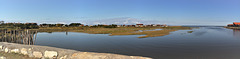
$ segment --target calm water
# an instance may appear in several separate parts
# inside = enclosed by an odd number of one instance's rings
[[[37,38],[35,45],[49,46],[61,48],[72,49],[82,51],[94,52],[107,53],[111,53],[127,55],[141,56],[150,57],[157,59],[240,59],[240,32],[239,30],[235,30],[227,29],[220,27],[202,27],[198,29],[193,29],[194,33],[187,33],[187,32],[192,30],[182,30],[174,32],[172,32],[172,34],[165,36],[160,37],[142,38],[136,38],[143,35],[116,36],[108,36],[108,34],[88,34],[84,33],[68,32],[69,33],[64,32],[44,33],[38,33]]]

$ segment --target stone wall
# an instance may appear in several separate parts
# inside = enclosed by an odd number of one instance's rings
[[[11,43],[4,42],[0,42],[0,51],[2,51],[6,53],[17,53],[25,55],[28,55],[30,57],[40,58],[45,59],[45,58],[56,59],[152,59],[152,58],[136,56],[130,56],[114,54],[104,53],[85,52],[78,51],[66,49],[57,48],[44,46],[30,45],[26,45]]]

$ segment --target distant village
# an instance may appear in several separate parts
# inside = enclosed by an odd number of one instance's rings
[[[0,26],[8,26],[21,27],[23,29],[33,29],[41,27],[101,27],[110,28],[125,27],[168,27],[168,25],[164,24],[152,24],[146,25],[142,24],[128,25],[122,24],[124,25],[118,25],[114,24],[108,25],[104,24],[92,25],[85,25],[80,23],[76,23],[64,24],[59,24],[61,23],[55,24],[49,24],[45,23],[41,24],[35,23],[4,23],[4,21],[0,21]]]
[[[233,24],[228,24],[228,27],[240,27],[240,22],[233,22]]]

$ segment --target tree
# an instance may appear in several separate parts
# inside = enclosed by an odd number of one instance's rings
[[[61,27],[65,24],[56,24],[57,27]]]
[[[113,25],[104,26],[104,28],[117,28],[117,25],[115,24],[111,24]]]
[[[4,21],[0,21],[0,24],[4,24]]]
[[[72,23],[68,26],[75,27],[82,25],[81,23]]]

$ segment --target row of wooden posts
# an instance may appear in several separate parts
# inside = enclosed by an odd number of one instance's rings
[[[16,43],[30,45],[34,45],[34,43],[35,43],[38,31],[34,30],[9,30],[3,29],[5,30],[0,30],[0,34],[1,32],[0,37],[1,35],[0,40],[1,42],[5,42]]]

